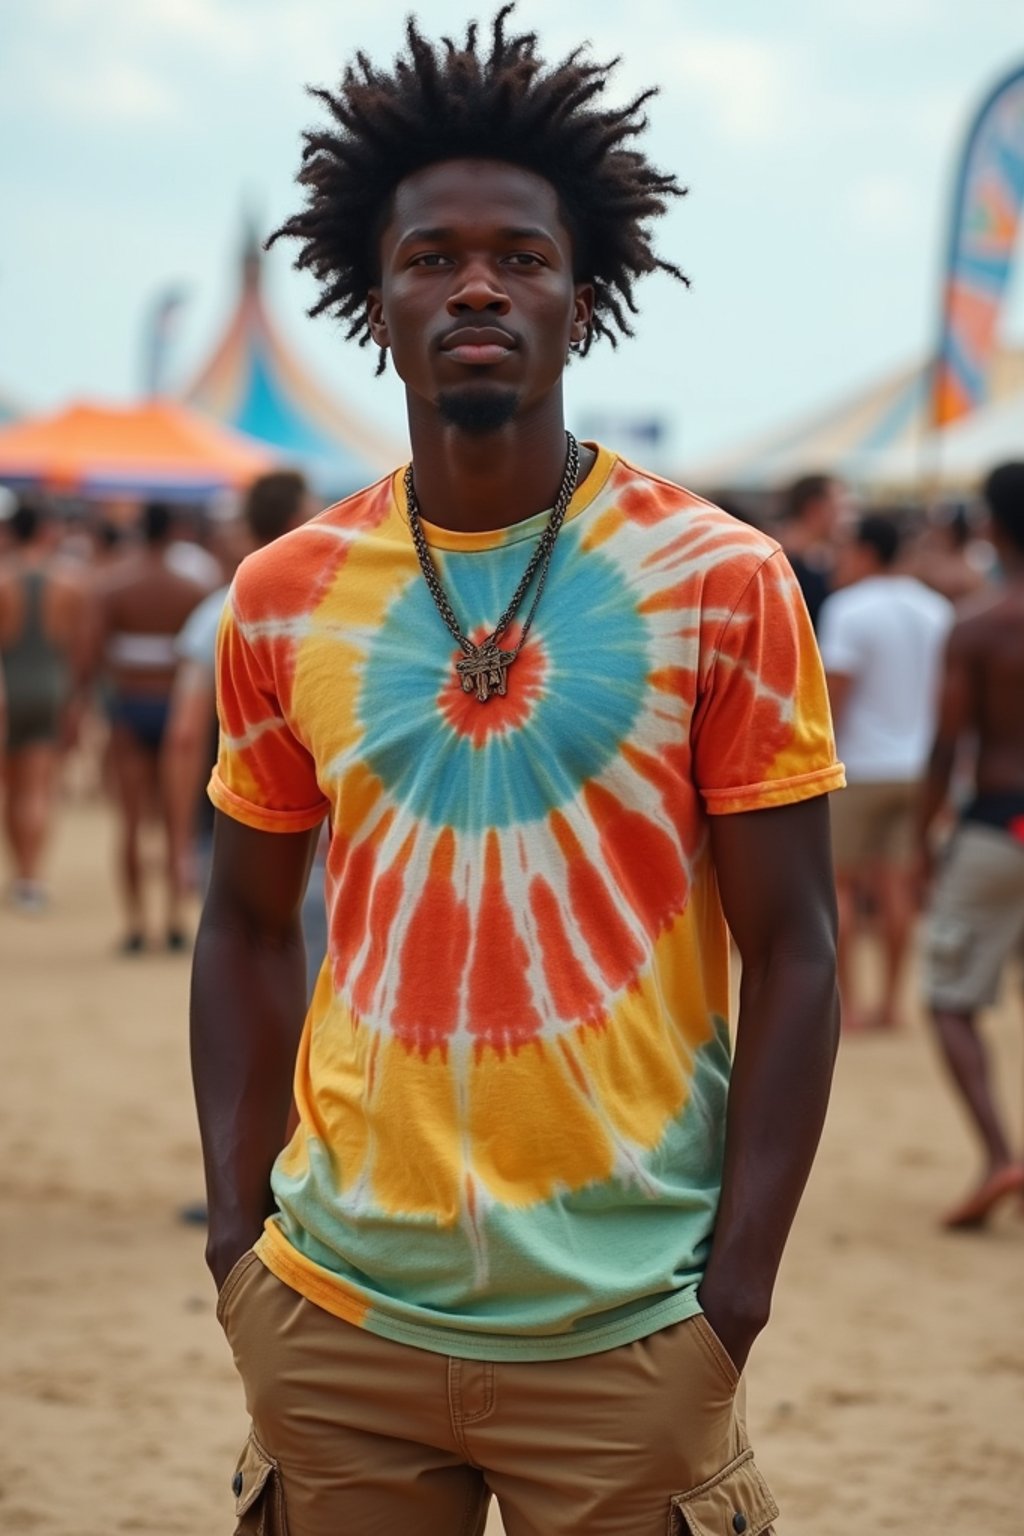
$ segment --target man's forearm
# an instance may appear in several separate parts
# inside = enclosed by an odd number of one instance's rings
[[[935,821],[947,803],[955,758],[955,743],[938,737],[933,745],[918,800],[916,819],[917,838],[920,845],[927,847],[930,832]]]
[[[757,973],[746,971],[742,982],[740,1014],[728,1107],[724,1177],[712,1248],[701,1289],[701,1298],[714,1322],[731,1332],[741,1355],[767,1319],[784,1246],[817,1149],[826,1112],[837,1045],[839,1020],[834,958],[827,951],[820,957],[780,957]]]
[[[236,921],[220,922],[208,911],[199,927],[194,957],[191,1014],[192,1069],[205,1166],[209,1215],[208,1257],[215,1274],[254,1242],[273,1207],[269,1181],[272,1165],[283,1144],[291,1098],[295,1056],[304,1016],[305,964],[300,925],[274,938]]]

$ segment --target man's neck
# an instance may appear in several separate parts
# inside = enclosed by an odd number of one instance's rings
[[[554,506],[566,467],[566,440],[560,400],[556,411],[549,409],[533,417],[521,416],[497,431],[478,436],[440,422],[434,408],[410,406],[409,419],[416,496],[423,519],[459,533],[502,529]],[[580,483],[585,477],[596,458],[591,450],[581,449]]]

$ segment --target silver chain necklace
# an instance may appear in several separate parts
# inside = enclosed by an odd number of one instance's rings
[[[545,584],[556,540],[577,483],[580,462],[578,444],[571,433],[567,432],[567,458],[563,478],[553,510],[513,596],[493,630],[479,645],[475,645],[463,632],[442,585],[422,528],[421,517],[414,487],[412,463],[405,470],[404,482],[410,531],[425,581],[442,620],[464,654],[456,663],[456,674],[464,692],[474,693],[479,702],[486,703],[493,694],[505,695],[507,691],[507,671],[520,653],[527,639]],[[499,640],[514,618],[535,576],[537,587],[518,642],[513,649],[502,649]]]

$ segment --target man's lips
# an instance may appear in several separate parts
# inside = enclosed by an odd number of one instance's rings
[[[441,343],[441,352],[461,364],[491,365],[502,362],[518,345],[513,335],[496,328],[475,328],[465,327],[448,334]]]

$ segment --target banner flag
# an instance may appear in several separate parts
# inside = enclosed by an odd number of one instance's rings
[[[996,344],[999,313],[1009,283],[1024,193],[1024,70],[1023,66],[1001,81],[984,103],[968,136],[954,195],[948,259],[944,275],[941,326],[934,370],[931,419],[939,428],[970,413],[987,399],[991,363]]]

